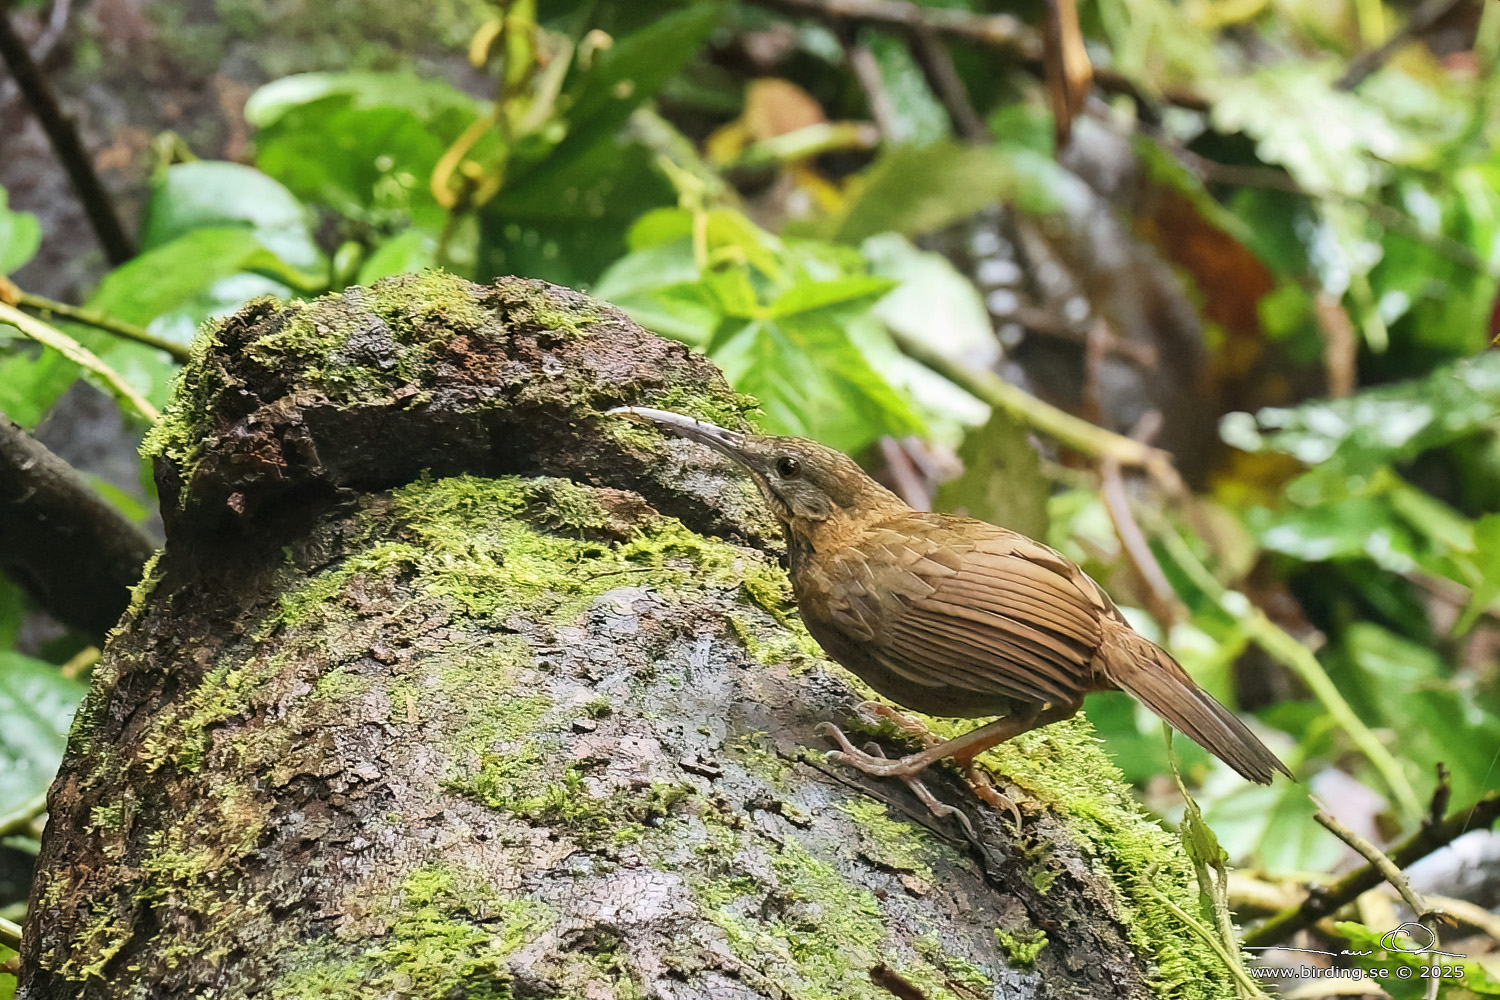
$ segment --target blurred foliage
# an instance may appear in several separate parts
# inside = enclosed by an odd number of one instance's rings
[[[1221,441],[1190,504],[1137,483],[1134,513],[1183,613],[1175,623],[1126,610],[1220,699],[1252,710],[1269,742],[1352,825],[1410,830],[1445,765],[1458,804],[1500,782],[1500,352],[1493,351],[1500,266],[1500,5],[1455,3],[1444,28],[1366,61],[1412,12],[1407,2],[1253,3],[1110,0],[1079,7],[1090,56],[1118,82],[1074,124],[1074,147],[1059,156],[1044,83],[1012,54],[951,42],[951,76],[877,21],[838,31],[814,17],[788,20],[748,0],[651,4],[514,1],[470,8],[469,71],[447,75],[360,59],[267,81],[244,107],[254,145],[242,164],[177,155],[154,165],[138,257],[104,275],[83,305],[185,345],[199,323],[261,295],[311,296],[433,265],[477,279],[518,272],[591,290],[650,328],[710,354],[739,389],[759,398],[766,429],[813,436],[875,462],[881,438],[904,439],[943,509],[962,509],[1050,539],[1130,604],[1151,606],[1100,495],[1093,456],[1063,453],[901,351],[913,341],[960,366],[1042,383],[1059,349],[1075,351],[1083,415],[1129,433],[1094,380],[1100,357],[1132,333],[1108,301],[1150,287],[1138,268],[1091,280],[1078,262],[1144,253],[1170,276],[1206,360],[1204,407],[1178,419],[1219,425]],[[1184,776],[1230,857],[1277,872],[1328,871],[1345,850],[1312,821],[1306,785],[1250,787],[1193,745],[1177,741]],[[34,797],[56,760],[69,709],[82,689],[50,663],[8,652],[0,663],[0,814]],[[31,428],[85,370],[0,325],[0,410]],[[1087,711],[1125,771],[1168,814],[1181,803],[1150,780],[1169,771],[1160,722],[1124,696],[1097,695]],[[160,406],[175,368],[161,352],[77,322],[56,324]],[[21,271],[44,236],[34,216],[10,210],[0,189],[0,274]],[[1170,384],[1181,347],[1163,339],[1130,355],[1148,378]],[[0,641],[14,646],[27,602],[9,583],[0,587]],[[947,17],[1001,9],[977,0],[946,0]],[[954,121],[984,122],[993,141],[962,141]],[[1161,316],[1145,301],[1133,322],[1150,332]],[[1052,344],[1030,368],[1019,342]],[[1097,153],[1105,136],[1123,138],[1124,155]],[[943,480],[929,452],[963,469]]]

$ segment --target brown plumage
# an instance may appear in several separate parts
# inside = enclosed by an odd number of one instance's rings
[[[1170,655],[1135,631],[1096,582],[1064,555],[1019,533],[968,518],[916,512],[838,452],[807,440],[738,433],[665,411],[624,406],[612,412],[655,425],[665,431],[710,445],[747,468],[786,530],[793,587],[807,629],[830,655],[892,701],[928,715],[1004,718],[895,762],[859,752],[835,729],[830,730],[843,748],[840,756],[869,773],[913,779],[930,763],[950,755],[967,764],[977,753],[1016,734],[1073,715],[1089,691],[1123,689],[1248,779],[1269,784],[1275,771],[1291,774],[1241,721],[1201,689]]]

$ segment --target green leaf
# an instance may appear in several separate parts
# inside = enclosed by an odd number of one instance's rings
[[[933,93],[920,67],[913,56],[910,42],[904,37],[865,29],[861,35],[872,55],[892,111],[889,133],[884,137],[887,141],[920,147],[951,137],[952,127],[946,109]]]
[[[1057,203],[1048,185],[1069,183],[1059,169],[1028,152],[967,145],[945,140],[923,148],[896,147],[883,154],[863,179],[863,183],[840,217],[832,222],[830,235],[839,241],[856,243],[878,233],[896,232],[912,236],[929,233],[968,216],[998,200],[1013,200],[1025,194],[1030,207],[1042,210]]]
[[[1343,67],[1334,59],[1315,61],[1290,59],[1273,62],[1244,77],[1211,82],[1213,126],[1222,133],[1242,132],[1257,141],[1256,153],[1263,162],[1282,164],[1307,192],[1360,196],[1378,185],[1387,173],[1385,163],[1403,152],[1407,140],[1378,107],[1358,95],[1335,88],[1332,83]]]
[[[744,324],[713,357],[737,390],[757,396],[767,417],[766,425],[774,432],[812,437],[845,452],[857,451],[884,434],[901,436],[922,432],[922,423],[906,402],[870,366],[839,325],[815,312]]]
[[[361,266],[357,278],[358,284],[369,284],[381,278],[396,274],[419,271],[437,265],[437,241],[429,232],[416,228],[412,228],[380,243]]]
[[[1482,577],[1473,587],[1470,602],[1453,628],[1456,635],[1464,635],[1482,612],[1500,598],[1500,513],[1492,513],[1481,518],[1473,524],[1473,535],[1475,546],[1474,563],[1481,568]]]
[[[1400,462],[1473,433],[1492,430],[1500,420],[1500,352],[1491,351],[1441,368],[1422,378],[1368,390],[1346,399],[1314,401],[1295,408],[1265,408],[1251,418],[1246,414],[1227,414],[1220,426],[1225,442],[1248,451],[1286,453],[1309,465],[1326,465],[1325,474],[1371,474],[1379,465]]]
[[[10,350],[0,356],[0,411],[25,428],[35,428],[58,396],[80,377],[79,367],[55,351],[42,350],[38,352],[34,349],[24,351]],[[0,324],[0,331],[14,329]]]
[[[9,651],[0,651],[0,811],[15,807],[45,792],[59,765],[73,715],[86,690],[82,684],[63,677],[56,666]]]
[[[297,110],[330,98],[339,98],[345,106],[358,109],[399,108],[412,112],[419,119],[432,119],[455,112],[468,115],[471,120],[479,114],[479,101],[444,81],[428,80],[409,73],[346,72],[342,73],[313,72],[284,77],[259,88],[247,101],[244,114],[247,123],[266,130],[281,123]]]
[[[1500,747],[1500,704],[1493,693],[1474,688],[1471,678],[1455,677],[1451,667],[1434,651],[1373,624],[1360,621],[1346,629],[1342,648],[1340,685],[1372,727],[1389,728],[1416,785],[1432,786],[1435,766],[1441,762],[1450,769],[1454,801],[1469,801],[1493,787],[1495,748]]]
[[[799,282],[775,298],[768,306],[768,316],[783,319],[805,313],[830,310],[847,315],[848,311],[864,311],[897,286],[897,282],[887,278],[875,276],[856,276],[829,281]]]
[[[943,484],[938,490],[936,504],[939,509],[961,513],[1038,538],[1046,537],[1048,527],[1047,502],[1051,492],[1051,484],[1042,472],[1040,456],[1030,444],[1029,429],[1001,410],[994,409],[987,424],[969,431],[958,452],[965,469],[960,477]]]
[[[8,193],[5,188],[0,187],[0,276],[18,269],[34,256],[41,243],[41,226],[33,213],[12,211],[7,207]]]
[[[203,292],[220,279],[273,259],[252,230],[237,226],[197,229],[142,254],[108,274],[87,303],[88,307],[126,321],[143,325],[177,308]]]
[[[171,166],[154,181],[142,238],[142,248],[149,251],[194,230],[242,225],[252,230],[266,249],[293,267],[326,270],[327,262],[311,235],[309,211],[287,188],[257,169],[231,162],[198,161]]]
[[[1353,964],[1368,974],[1369,981],[1377,985],[1394,1000],[1419,1000],[1426,995],[1433,979],[1438,978],[1439,995],[1450,1000],[1463,1000],[1467,997],[1500,995],[1500,981],[1477,959],[1466,957],[1456,958],[1436,952],[1456,952],[1453,948],[1431,940],[1424,927],[1403,925],[1398,928],[1371,928],[1359,923],[1338,920],[1333,927],[1351,944],[1345,953],[1352,956]],[[1441,979],[1433,975],[1435,965],[1449,971]]]

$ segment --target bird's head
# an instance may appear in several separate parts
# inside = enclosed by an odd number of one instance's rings
[[[664,432],[705,444],[734,460],[750,473],[775,516],[795,533],[811,539],[827,528],[852,522],[867,523],[876,518],[911,510],[897,497],[867,475],[853,460],[836,450],[806,439],[731,431],[706,422],[672,412],[642,407],[624,406],[607,412],[653,426]]]

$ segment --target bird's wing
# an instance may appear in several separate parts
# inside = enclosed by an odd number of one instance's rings
[[[905,531],[875,529],[862,540],[852,579],[871,577],[868,585],[852,587],[841,613],[847,631],[864,639],[866,652],[907,680],[927,687],[954,687],[1036,703],[1070,702],[1094,687],[1090,664],[1102,640],[1100,618],[1112,610],[1101,593],[1076,565],[1052,549],[1013,532],[965,520],[963,531],[946,531],[934,515],[935,531],[918,535]]]

